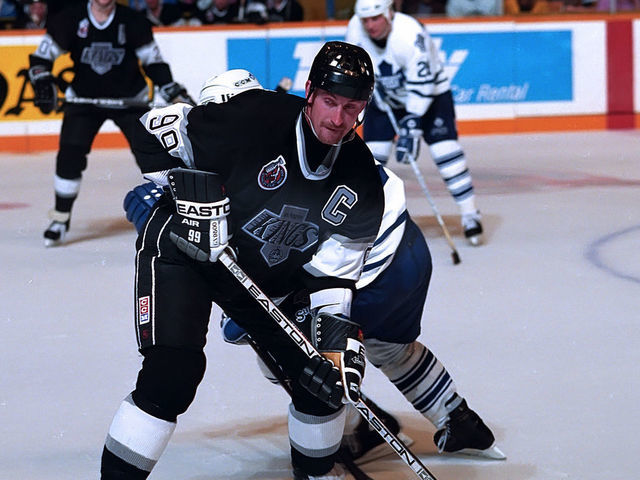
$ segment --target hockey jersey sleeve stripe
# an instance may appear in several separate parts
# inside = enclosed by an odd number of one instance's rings
[[[379,245],[384,242],[387,237],[395,230],[399,227],[403,225],[406,220],[407,216],[407,210],[405,209],[399,216],[393,224],[388,228],[380,235],[378,237],[374,243],[374,247]]]
[[[143,66],[155,63],[166,63],[163,58],[157,45],[155,41],[153,41],[136,49],[136,55],[140,60]]]
[[[379,261],[365,264],[364,269],[363,267],[363,272],[368,272],[385,264],[393,255],[387,255],[387,256],[380,260]]]
[[[411,89],[413,90],[408,90],[409,93],[413,94],[422,98],[427,98],[431,99],[434,98],[435,95],[429,94],[425,94],[417,90],[415,90]]]
[[[67,52],[59,46],[49,34],[45,34],[42,39],[39,45],[37,50],[32,54],[32,57],[36,57],[47,61],[52,63],[60,56]]]

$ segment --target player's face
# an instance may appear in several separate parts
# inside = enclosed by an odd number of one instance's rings
[[[115,0],[91,0],[91,3],[97,7],[102,10],[109,10],[115,6]]]
[[[307,108],[307,115],[319,140],[323,143],[333,145],[338,144],[354,125],[360,112],[363,110],[367,102],[363,100],[355,100],[339,95],[334,94],[322,89],[316,89],[309,99],[309,104]],[[309,83],[307,83],[307,90],[309,87]]]
[[[375,40],[380,40],[385,38],[388,34],[390,30],[390,25],[387,19],[384,15],[381,14],[376,16],[361,19],[362,24],[365,30],[370,37]]]

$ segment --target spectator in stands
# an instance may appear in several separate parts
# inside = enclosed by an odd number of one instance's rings
[[[525,13],[536,14],[541,14],[558,13],[563,11],[563,0],[504,0],[504,14],[508,15],[527,14]]]
[[[203,24],[220,24],[233,23],[238,21],[239,11],[239,6],[237,0],[200,0],[198,3],[199,10],[198,17]]]
[[[255,23],[298,21],[304,20],[304,10],[300,3],[296,0],[246,0],[246,4],[244,10],[244,20]]]
[[[177,3],[171,3],[164,0],[144,0],[145,8],[145,14],[147,18],[153,26],[165,26],[177,24],[182,20],[182,11],[180,7]]]
[[[17,5],[15,0],[0,0],[0,25],[4,28],[11,28],[15,26],[18,19],[18,15],[19,9]]]
[[[46,29],[47,11],[47,3],[43,0],[30,0],[24,7],[24,15],[21,22],[18,24],[18,28],[29,29]]]
[[[448,0],[396,0],[394,3],[396,11],[400,11],[407,14],[415,16],[437,15],[441,15],[445,14],[445,7]]]
[[[445,10],[447,16],[452,17],[481,16],[489,16],[502,15],[503,11],[503,0],[447,0]]]
[[[146,0],[127,0],[129,1],[123,0],[118,0],[118,4],[119,3],[129,6],[132,9],[138,11],[142,11],[146,10],[147,6],[146,5]]]
[[[632,11],[636,11],[640,10],[640,0],[616,0],[614,12]],[[611,12],[611,4],[610,0],[597,0],[595,3],[595,10],[599,12]]]

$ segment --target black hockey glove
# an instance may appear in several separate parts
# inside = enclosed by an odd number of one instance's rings
[[[364,347],[360,340],[361,334],[358,325],[341,316],[325,313],[319,313],[311,319],[311,341],[325,358],[331,362],[336,368],[327,369],[326,365],[314,358],[309,361],[302,374],[300,380],[303,386],[333,407],[341,401],[355,403],[360,398],[360,389],[365,369],[365,352]],[[320,392],[323,396],[319,395],[315,392]]]
[[[227,219],[230,209],[229,199],[225,196],[223,187],[219,175],[209,172],[180,168],[176,168],[169,171],[168,177],[170,189],[176,205],[177,212],[173,215],[169,225],[169,234],[171,239],[183,253],[198,261],[205,262],[215,262],[223,251],[228,245],[229,236]]]
[[[34,90],[34,105],[39,108],[43,114],[48,114],[56,108],[57,104],[57,90],[54,79],[50,71],[46,69],[43,65],[35,65],[28,70],[29,78]]]
[[[186,103],[190,105],[194,106],[196,105],[195,101],[191,98],[187,92],[186,88],[182,85],[176,82],[171,82],[160,87],[159,92],[162,97],[166,102],[171,103]]]
[[[416,115],[408,114],[399,121],[399,136],[396,147],[396,157],[398,162],[402,163],[409,164],[411,160],[417,160],[418,158],[420,146],[420,142],[423,132],[420,126],[421,119]]]

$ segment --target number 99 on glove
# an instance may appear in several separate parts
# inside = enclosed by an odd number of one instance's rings
[[[178,168],[170,171],[168,177],[172,195],[176,206],[176,212],[169,223],[169,236],[179,250],[195,260],[203,262],[209,261],[214,262],[228,245],[230,235],[228,230],[227,217],[230,211],[230,201],[224,194],[219,175],[214,173],[188,169]]]

